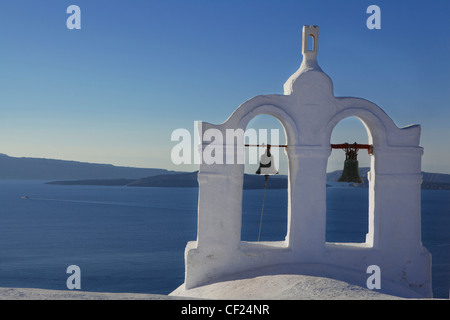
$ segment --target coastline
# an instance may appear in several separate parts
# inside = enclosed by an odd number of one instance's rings
[[[12,288],[0,287],[0,300],[181,300],[184,298],[178,297],[172,297],[167,295],[153,294],[125,293],[92,292],[68,290],[55,290],[32,288]]]

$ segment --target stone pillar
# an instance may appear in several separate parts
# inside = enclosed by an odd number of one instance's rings
[[[288,150],[290,166],[290,175],[291,193],[289,233],[289,246],[295,251],[305,254],[317,254],[317,248],[323,248],[325,244],[326,227],[326,168],[327,162],[331,149],[318,146],[289,146]]]
[[[380,264],[385,277],[399,282],[424,296],[431,296],[431,254],[422,246],[421,237],[421,184],[422,180],[421,167],[421,157],[424,150],[420,147],[390,147],[380,150],[376,150],[375,171],[375,197],[374,202],[375,210],[374,214],[375,226],[374,248],[382,252],[382,258]]]
[[[421,167],[421,157],[423,153],[423,149],[419,147],[396,147],[383,150],[377,150],[375,164],[376,164],[375,175],[375,207],[378,207],[377,214],[379,214],[379,226],[380,230],[379,237],[376,242],[378,247],[383,248],[383,250],[397,252],[404,252],[409,248],[416,248],[421,246],[421,184],[422,180]]]
[[[199,248],[206,247],[212,250],[216,250],[221,247],[223,251],[233,251],[238,250],[240,242],[241,234],[242,199],[243,181],[243,165],[221,164],[207,165],[202,163],[198,176],[199,187],[198,210],[198,230],[197,239]]]

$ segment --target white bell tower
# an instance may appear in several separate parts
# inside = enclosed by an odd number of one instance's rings
[[[201,138],[206,130],[214,129],[226,136],[226,129],[245,129],[250,120],[258,115],[265,114],[274,116],[282,123],[287,137],[288,175],[288,191],[287,233],[284,241],[268,242],[241,242],[242,199],[244,164],[210,164],[202,163],[199,170],[198,227],[197,239],[188,243],[185,252],[185,281],[181,290],[187,290],[250,270],[263,270],[270,267],[272,272],[287,266],[299,274],[312,274],[350,282],[365,287],[367,278],[367,268],[372,265],[378,265],[381,271],[381,292],[408,297],[431,297],[431,255],[421,243],[421,158],[424,150],[419,145],[421,128],[418,124],[399,129],[382,109],[370,101],[360,98],[334,96],[332,80],[322,70],[317,62],[319,31],[318,26],[303,26],[303,60],[299,69],[284,83],[284,95],[277,94],[256,96],[240,105],[224,123],[217,125],[203,122],[198,131]],[[359,118],[368,130],[369,144],[373,147],[369,176],[369,229],[364,243],[326,243],[326,171],[328,158],[331,152],[330,140],[333,129],[342,120],[351,116]],[[225,158],[228,151],[236,154],[243,151],[223,140],[220,150]],[[200,148],[204,149],[210,142],[201,140]]]

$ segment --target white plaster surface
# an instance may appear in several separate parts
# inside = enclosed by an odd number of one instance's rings
[[[193,298],[228,300],[401,300],[405,298],[384,294],[338,280],[328,278],[302,275],[291,275],[279,274],[277,275],[264,275],[253,277],[249,277],[238,280],[232,280],[215,283],[194,288],[186,291],[182,286],[175,291],[170,295],[175,296]]]
[[[337,270],[335,266],[320,264],[283,264],[251,270],[223,277],[215,281],[187,290],[183,284],[169,295],[172,296],[212,299],[269,300],[394,300],[414,298],[418,295],[410,289],[382,280],[381,289],[368,290],[365,284],[366,276],[355,275],[353,271],[346,269]],[[336,276],[336,271],[340,274],[339,279],[331,278]]]

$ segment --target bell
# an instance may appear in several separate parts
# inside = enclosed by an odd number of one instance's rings
[[[257,169],[256,174],[261,175],[266,175],[266,176],[270,175],[274,175],[278,174],[278,172],[275,166],[274,160],[272,155],[270,151],[271,145],[267,145],[267,147],[266,151],[260,158],[260,162],[258,170]]]
[[[342,174],[338,181],[339,182],[344,182],[363,183],[363,181],[359,173],[359,166],[357,158],[357,150],[353,149],[348,149],[346,152],[346,159],[344,163],[344,166]]]

